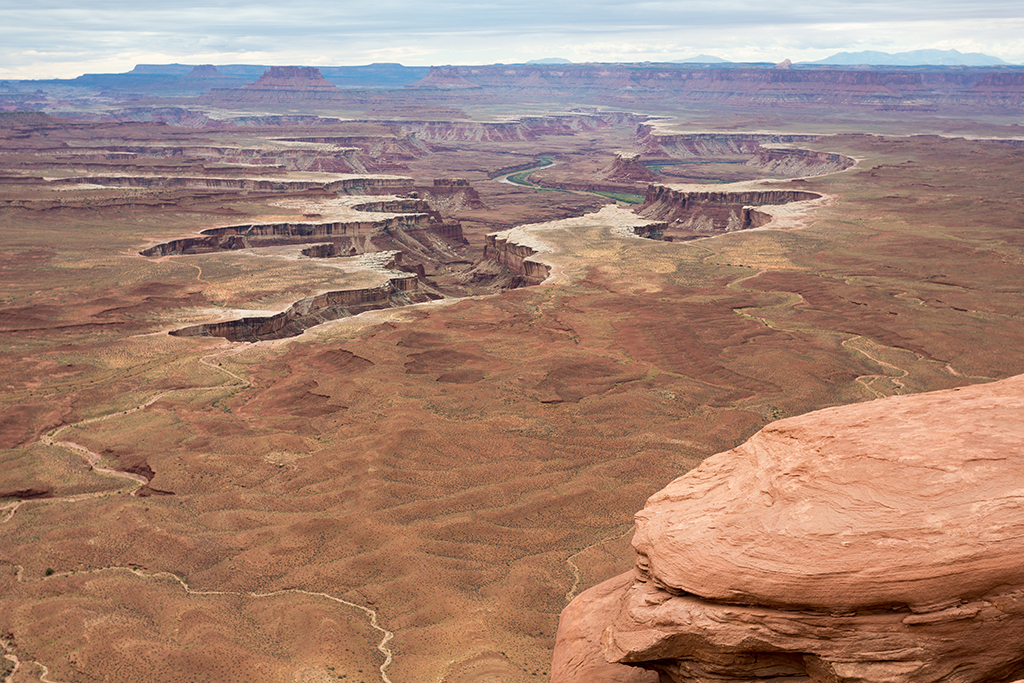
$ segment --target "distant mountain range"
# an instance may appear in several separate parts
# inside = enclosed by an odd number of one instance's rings
[[[948,50],[927,49],[895,53],[889,53],[877,51],[841,52],[821,60],[800,62],[806,64],[847,66],[860,65],[910,66],[987,66],[1005,65],[1008,63],[1001,59],[980,53],[962,53],[954,49]]]

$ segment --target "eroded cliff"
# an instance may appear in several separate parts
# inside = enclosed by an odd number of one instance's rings
[[[768,206],[820,199],[822,195],[815,192],[751,183],[720,186],[727,189],[708,190],[701,186],[691,185],[681,186],[649,185],[643,205],[638,209],[638,213],[645,218],[666,222],[667,239],[693,239],[717,233],[748,229],[765,225],[771,220],[771,215],[756,207]]]
[[[1018,484],[1024,465],[1024,375],[999,382],[828,409],[775,422],[735,449],[712,457],[650,498],[636,518],[636,569],[583,593],[564,612],[555,654],[552,682],[661,681],[696,683],[767,680],[812,681],[823,683],[974,683],[1011,680],[1024,661],[1024,570],[1018,559],[1024,548],[1024,500]]]
[[[238,342],[256,342],[297,336],[307,329],[328,321],[359,314],[366,311],[405,306],[441,298],[419,290],[415,275],[391,277],[387,282],[375,287],[333,291],[301,299],[283,312],[272,316],[256,316],[227,321],[191,326],[170,333],[175,336],[215,336]]]

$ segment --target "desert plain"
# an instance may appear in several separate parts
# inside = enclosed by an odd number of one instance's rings
[[[997,380],[1024,372],[1024,204],[1022,108],[894,110],[860,103],[836,107],[776,103],[581,102],[466,96],[437,74],[411,96],[323,99],[320,86],[287,83],[265,97],[189,101],[172,125],[117,113],[66,118],[25,111],[0,112],[0,636],[7,681],[524,682],[547,678],[559,613],[578,592],[630,569],[633,515],[653,493],[712,454],[734,448],[771,421],[831,406]],[[779,200],[743,224],[744,193],[775,193]],[[721,196],[681,212],[681,198],[701,191]],[[351,293],[317,312],[331,292]]]

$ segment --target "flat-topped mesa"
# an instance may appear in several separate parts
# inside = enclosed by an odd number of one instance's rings
[[[454,89],[472,89],[482,87],[470,82],[463,77],[454,72],[450,67],[445,67],[431,66],[427,76],[413,83],[405,85],[406,88],[436,88],[449,90]]]
[[[216,88],[200,98],[199,101],[214,104],[230,102],[266,103],[278,103],[311,100],[337,102],[349,101],[349,94],[327,81],[316,67],[284,66],[286,67],[270,67],[256,82],[237,88]]]
[[[340,92],[340,89],[326,80],[318,69],[314,67],[286,66],[272,66],[254,83],[244,86],[243,89],[251,91],[299,91]]]
[[[730,189],[709,190],[700,185],[648,185],[644,203],[636,210],[639,215],[649,219],[667,222],[666,238],[687,240],[705,237],[711,234],[735,231],[763,226],[771,220],[771,214],[757,210],[758,206],[787,204],[786,203],[819,199],[823,196],[815,192],[753,184],[733,184]]]
[[[781,148],[776,145],[817,141],[821,136],[772,133],[706,133],[666,134],[657,132],[650,124],[639,126],[636,138],[646,162],[661,160],[712,159],[735,161],[746,158],[748,166],[783,177],[814,176],[837,172],[853,166],[855,161],[851,158],[841,154],[794,148]]]
[[[772,423],[736,449],[715,455],[650,498],[636,517],[636,569],[584,592],[563,612],[553,663],[552,683],[736,683],[762,680],[827,683],[987,683],[1020,679],[1024,666],[1024,518],[1024,375],[998,382],[827,409]]]
[[[213,65],[197,65],[189,73],[182,77],[181,81],[185,84],[196,85],[207,87],[230,87],[245,84],[245,79],[225,74],[221,72]]]

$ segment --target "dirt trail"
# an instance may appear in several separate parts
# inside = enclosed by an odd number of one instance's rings
[[[880,374],[864,375],[857,377],[856,380],[877,398],[881,398],[891,395],[875,390],[871,385],[875,379],[888,379],[895,387],[895,393],[900,394],[906,388],[904,383],[899,378],[909,377],[909,372],[905,369],[882,360],[872,355],[865,350],[851,345],[854,341],[863,340],[869,343],[875,343],[861,336],[855,336],[843,341],[841,345],[845,348],[849,348],[861,354],[877,364],[902,374],[896,376]]]
[[[13,666],[4,678],[4,683],[13,683],[15,674],[16,674],[21,666],[21,661],[14,653],[13,647],[8,640],[4,638],[0,638],[0,647],[2,647],[4,651],[3,658],[11,662]]]
[[[66,430],[129,415],[147,408],[166,396],[175,392],[198,391],[221,389],[230,387],[243,388],[249,385],[249,381],[218,364],[210,363],[209,358],[219,357],[229,353],[236,353],[243,349],[226,349],[199,358],[200,363],[225,374],[235,380],[235,385],[214,385],[173,390],[158,393],[146,401],[131,408],[65,425],[41,436],[39,442],[47,446],[63,447],[83,456],[92,470],[99,474],[128,480],[143,486],[150,482],[146,477],[130,472],[100,467],[102,456],[83,445],[69,441],[57,441],[57,437]],[[97,496],[103,493],[54,499],[41,499],[53,501],[71,502]],[[8,521],[20,505],[20,501],[0,508],[1,509],[14,508],[0,523]],[[137,494],[138,487],[131,494]]]
[[[17,500],[0,507],[0,511],[9,510],[9,512],[0,521],[0,525],[10,520],[25,501]]]
[[[41,436],[39,441],[45,445],[65,448],[83,456],[92,470],[98,474],[126,479],[139,485],[130,493],[135,496],[139,489],[150,482],[145,477],[129,472],[100,467],[101,455],[84,446],[71,441],[56,441],[61,433],[69,429],[128,415],[147,408],[169,394],[184,391],[198,391],[231,388],[238,389],[250,386],[248,380],[209,359],[240,352],[245,348],[229,348],[201,357],[199,363],[224,373],[234,380],[234,384],[197,387],[162,392],[131,408],[65,425]],[[393,651],[387,646],[395,634],[380,625],[377,610],[325,593],[294,588],[262,593],[233,591],[195,590],[177,575],[169,572],[148,573],[134,567],[107,567],[99,569],[53,574],[50,578],[108,571],[127,571],[141,578],[152,579],[168,578],[177,582],[187,594],[200,596],[229,595],[256,599],[289,594],[301,594],[324,599],[361,611],[368,617],[371,627],[383,635],[376,648],[385,658],[380,667],[381,683],[393,683],[387,675],[387,669],[393,661]],[[14,674],[22,664],[8,641],[0,639],[5,652],[4,657],[14,663],[14,670],[5,678],[5,683],[12,683]],[[57,498],[41,499],[32,502],[73,502],[108,495],[110,491]],[[8,522],[25,502],[19,500],[0,507],[0,511],[10,510],[0,523]],[[59,683],[49,679],[49,668],[37,661],[32,662],[42,670],[39,679],[42,683]],[[19,583],[24,583],[23,568],[19,564],[16,577]]]
[[[299,594],[323,599],[358,610],[367,616],[371,627],[380,633],[382,637],[376,648],[385,658],[379,669],[382,683],[393,683],[387,674],[387,669],[394,660],[394,655],[388,644],[394,638],[394,633],[380,625],[379,616],[376,610],[327,593],[294,588],[266,592],[242,591],[194,590],[184,579],[170,572],[146,572],[136,567],[112,566],[96,569],[55,573],[46,578],[35,581],[43,581],[86,574],[96,574],[104,572],[126,572],[143,579],[153,580],[168,579],[177,583],[186,594],[198,596],[232,596],[256,599],[273,597],[289,594]],[[5,640],[0,641],[6,651],[5,657],[15,663],[15,672],[21,663],[13,652],[11,645]],[[45,683],[56,683],[48,680],[49,669],[39,661],[34,661],[43,671],[39,679]],[[16,578],[19,583],[27,583],[23,576],[24,568],[18,564]],[[11,683],[13,672],[7,678],[7,683]]]

